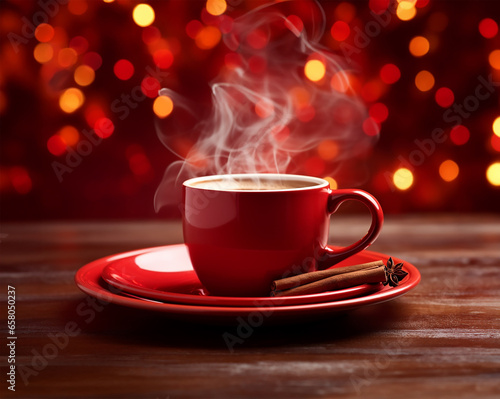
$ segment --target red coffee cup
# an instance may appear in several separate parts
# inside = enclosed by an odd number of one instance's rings
[[[186,180],[183,185],[183,225],[184,237],[194,269],[202,283],[212,296],[269,296],[272,281],[292,275],[329,267],[368,247],[377,237],[383,223],[383,212],[377,200],[367,192],[355,189],[332,190],[326,180],[307,176],[271,174],[237,174],[208,176]],[[331,214],[337,210],[341,203],[348,200],[355,200],[365,204],[371,213],[372,221],[368,233],[357,242],[347,247],[334,251],[327,247]]]

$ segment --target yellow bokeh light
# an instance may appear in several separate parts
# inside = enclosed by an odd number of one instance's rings
[[[146,4],[138,4],[133,10],[133,14],[132,14],[134,22],[139,26],[144,27],[151,25],[155,19],[155,13],[153,9],[150,5]]]
[[[500,116],[496,118],[493,123],[492,126],[493,131],[496,136],[500,137]]]
[[[45,43],[41,43],[37,45],[36,45],[34,49],[34,53],[33,54],[36,61],[43,64],[49,62],[53,57],[54,52],[52,46],[49,44]]]
[[[433,76],[429,71],[423,70],[416,75],[415,80],[415,84],[418,89],[423,92],[431,90],[435,83],[435,80]]]
[[[164,118],[168,116],[172,113],[174,107],[173,102],[170,97],[166,96],[158,96],[155,100],[153,104],[153,110],[156,115],[160,118]]]
[[[330,186],[330,189],[334,190],[338,188],[338,184],[337,184],[336,180],[331,177],[324,177],[323,179],[329,182]]]
[[[95,72],[90,66],[86,65],[82,65],[78,67],[77,67],[74,73],[74,79],[77,84],[81,86],[87,86],[91,84],[94,80],[95,78]]]
[[[428,39],[422,36],[416,36],[410,41],[409,46],[409,50],[412,55],[416,57],[420,57],[428,53],[430,46]]]
[[[439,174],[444,181],[450,182],[454,180],[458,177],[459,171],[459,167],[456,162],[455,162],[451,160],[447,160],[443,162],[442,162],[439,168]]]
[[[397,169],[393,176],[393,182],[396,187],[400,190],[406,190],[410,188],[412,186],[413,182],[413,176],[412,172],[408,169],[404,168]]]
[[[217,27],[213,26],[206,26],[199,31],[195,38],[195,42],[197,46],[201,49],[207,50],[213,48],[218,44],[221,39],[222,35],[220,31]]]
[[[407,0],[399,2],[399,3],[397,7],[396,14],[400,20],[404,21],[408,21],[414,18],[416,14],[416,12],[415,3],[411,1],[405,1]]]
[[[60,129],[58,133],[61,138],[67,146],[73,146],[77,144],[79,140],[79,134],[78,130],[74,127],[70,125],[67,125]]]
[[[316,82],[320,80],[325,76],[326,70],[325,65],[322,61],[315,59],[311,60],[309,60],[306,64],[304,68],[304,72],[307,78],[312,81]]]
[[[489,183],[495,186],[500,186],[500,162],[495,162],[489,166],[486,172],[486,176]]]
[[[488,57],[490,65],[495,69],[500,70],[500,49],[498,49],[491,52]]]
[[[63,111],[67,113],[71,113],[75,111],[82,106],[85,100],[83,93],[77,88],[69,88],[64,91],[60,97],[59,102],[60,107]]]
[[[225,0],[207,0],[206,5],[207,12],[212,15],[217,16],[221,15],[225,12],[227,8],[227,4]]]

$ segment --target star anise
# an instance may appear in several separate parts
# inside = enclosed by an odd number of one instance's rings
[[[403,263],[394,264],[392,257],[390,257],[385,268],[387,280],[382,284],[385,285],[389,284],[392,288],[398,286],[400,281],[409,274],[402,269]]]

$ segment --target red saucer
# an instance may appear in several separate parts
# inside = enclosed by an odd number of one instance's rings
[[[259,319],[261,325],[267,317],[274,322],[288,320],[298,321],[346,311],[365,306],[381,303],[399,297],[417,286],[420,280],[420,274],[414,266],[394,257],[395,263],[404,262],[403,268],[408,274],[398,287],[385,286],[377,292],[359,297],[334,301],[286,306],[245,306],[239,307],[213,306],[207,305],[203,306],[158,302],[142,298],[121,296],[115,287],[109,286],[101,277],[104,268],[112,262],[121,259],[167,248],[161,247],[130,252],[100,259],[83,266],[77,273],[75,277],[76,283],[81,290],[89,295],[105,302],[141,309],[161,312],[192,321],[200,320],[229,323],[237,322],[242,318],[249,321]],[[353,263],[361,263],[381,259],[386,260],[389,256],[369,251],[364,251],[349,259]]]
[[[180,244],[145,250],[141,254],[134,253],[114,260],[106,265],[102,273],[102,278],[112,286],[127,293],[155,300],[184,304],[222,306],[269,306],[292,305],[325,302],[350,298],[379,290],[381,285],[366,284],[336,291],[308,295],[284,297],[226,297],[210,296],[205,290],[194,271],[185,244]],[[350,264],[365,262],[361,256],[355,256],[350,260]],[[346,260],[345,265],[349,264]]]

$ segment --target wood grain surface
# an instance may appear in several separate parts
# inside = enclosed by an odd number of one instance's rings
[[[112,305],[101,306],[82,293],[74,284],[74,276],[79,267],[97,258],[129,250],[182,242],[181,225],[177,222],[113,222],[75,223],[67,222],[3,224],[0,231],[1,325],[4,352],[7,334],[7,285],[15,286],[16,295],[16,392],[10,392],[3,373],[1,398],[133,398],[150,399],[207,398],[500,398],[500,215],[428,215],[387,217],[381,236],[370,249],[404,259],[418,267],[423,279],[416,289],[395,300],[313,322],[259,327],[230,351],[223,338],[224,332],[235,333],[236,326],[217,326],[177,321],[165,315]],[[333,244],[349,244],[365,231],[368,221],[363,216],[335,217],[332,226]],[[7,372],[7,357],[2,355],[2,371]]]

